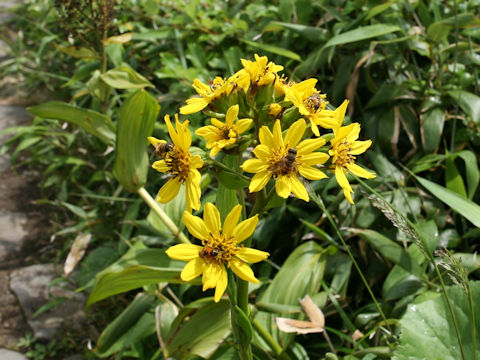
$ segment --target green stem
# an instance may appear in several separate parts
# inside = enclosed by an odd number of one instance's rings
[[[250,182],[251,179],[241,173],[230,168],[224,164],[212,158],[208,160],[211,164],[212,165],[221,169],[224,171],[225,171],[239,177],[248,182]]]
[[[190,244],[190,242],[183,232],[181,232],[175,224],[167,214],[162,210],[158,204],[144,188],[140,187],[137,191],[139,195],[147,204],[159,217],[178,241],[185,244]]]
[[[326,215],[336,234],[338,238],[339,238],[353,263],[373,301],[383,320],[386,324],[391,334],[394,334],[379,303],[378,302],[361,269],[354,257],[350,249],[339,230],[329,211],[327,209],[322,201],[308,184],[307,186],[307,190],[311,198],[320,208]]]
[[[353,176],[360,184],[362,186],[372,193],[378,197],[397,214],[402,217],[402,218],[408,225],[422,244],[429,261],[434,267],[447,303],[448,308],[453,322],[456,334],[463,360],[466,360],[460,333],[456,319],[442,276],[433,256],[430,252],[426,250],[428,248],[423,237],[418,232],[414,224],[405,216],[400,212],[392,205],[379,193],[363,181],[356,175],[352,174]],[[404,167],[406,171],[413,175],[410,170]]]
[[[249,217],[251,217],[257,214],[261,214],[270,201],[276,193],[275,186],[270,189],[270,190],[266,196],[265,195],[265,190],[262,191],[257,193],[257,199],[249,215]]]
[[[273,352],[275,356],[276,360],[277,359],[289,360],[290,359],[288,355],[284,353],[282,348],[278,343],[272,336],[262,325],[257,319],[253,319],[253,320],[252,324],[258,335],[266,342]]]

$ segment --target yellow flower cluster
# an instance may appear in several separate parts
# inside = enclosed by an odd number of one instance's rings
[[[226,218],[222,229],[219,213],[215,206],[209,203],[204,207],[204,219],[191,215],[192,210],[200,210],[201,180],[200,170],[209,166],[217,167],[216,171],[228,171],[244,178],[242,171],[253,174],[248,185],[249,192],[257,192],[268,187],[280,197],[287,198],[292,194],[303,201],[310,201],[304,181],[326,179],[329,172],[333,173],[347,200],[353,204],[353,190],[347,178],[348,172],[364,178],[372,178],[376,175],[355,164],[356,156],[365,152],[371,145],[371,141],[358,141],[361,126],[357,123],[344,126],[343,122],[348,104],[347,99],[335,110],[328,109],[326,95],[316,88],[317,79],[309,79],[296,83],[278,74],[284,68],[255,53],[254,61],[241,59],[243,68],[228,78],[217,77],[207,84],[197,79],[192,83],[197,95],[187,100],[187,104],[180,108],[180,114],[187,115],[201,111],[210,116],[210,125],[198,128],[194,133],[206,140],[206,147],[210,152],[202,158],[191,150],[192,136],[188,128],[189,120],[181,122],[175,114],[175,128],[167,115],[165,119],[171,142],[154,138],[148,138],[161,159],[153,163],[153,168],[167,175],[169,179],[158,192],[157,200],[162,203],[170,202],[179,192],[181,185],[185,186],[187,209],[183,216],[184,222],[191,234],[200,241],[202,245],[177,245],[166,251],[171,258],[188,261],[181,275],[183,280],[188,281],[202,274],[203,289],[216,288],[214,300],[219,301],[227,286],[227,274],[225,266],[232,269],[240,278],[253,282],[257,281],[248,264],[264,260],[269,253],[236,245],[253,234],[258,219],[257,215],[239,223],[241,206],[236,206]],[[237,155],[237,159],[250,157],[235,169],[230,169],[221,162],[224,153]],[[273,179],[274,185],[268,185]]]

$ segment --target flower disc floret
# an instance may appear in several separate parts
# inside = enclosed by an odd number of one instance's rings
[[[226,217],[222,228],[219,210],[211,203],[206,203],[204,210],[204,218],[202,219],[187,212],[183,213],[183,220],[190,233],[200,241],[202,245],[186,244],[180,244],[169,248],[166,252],[172,259],[188,261],[181,274],[181,279],[189,282],[202,274],[203,291],[215,287],[214,301],[218,302],[225,291],[228,283],[227,268],[231,268],[234,273],[241,279],[255,283],[259,283],[248,263],[254,263],[264,260],[270,255],[266,252],[241,246],[240,243],[252,235],[258,222],[258,215],[238,223],[241,214],[242,206],[237,204]]]
[[[170,175],[169,179],[158,192],[157,201],[163,203],[167,203],[176,197],[182,184],[185,184],[186,190],[187,210],[199,209],[201,192],[200,184],[201,176],[198,170],[203,166],[203,162],[199,155],[192,155],[189,151],[191,143],[191,134],[188,128],[188,120],[180,123],[176,114],[176,131],[171,123],[169,115],[165,115],[165,121],[173,144],[167,148],[162,154],[163,159],[154,162],[152,166],[155,170]],[[160,140],[153,137],[148,137],[149,141],[157,149],[160,144],[166,141]]]
[[[307,139],[300,142],[306,130],[306,124],[304,119],[300,119],[291,125],[286,134],[285,138],[283,138],[279,119],[275,122],[272,134],[266,125],[259,130],[260,144],[255,147],[254,152],[256,158],[245,161],[241,166],[244,171],[255,174],[252,178],[249,187],[250,192],[257,192],[264,188],[272,177],[275,181],[275,186],[277,195],[286,199],[292,193],[301,200],[310,201],[305,187],[299,177],[303,177],[310,180],[317,180],[328,177],[315,165],[324,164],[330,157],[325,153],[315,151],[326,143],[323,138]]]

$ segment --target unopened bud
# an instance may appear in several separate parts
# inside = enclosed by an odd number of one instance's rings
[[[272,103],[274,104],[270,104],[268,108],[268,115],[278,118],[278,116],[283,110],[282,106],[281,105],[277,103]]]

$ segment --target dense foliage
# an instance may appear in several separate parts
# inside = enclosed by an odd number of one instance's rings
[[[253,267],[262,284],[250,290],[251,315],[273,335],[269,343],[253,322],[253,340],[254,358],[326,359],[425,358],[436,351],[447,359],[471,359],[477,356],[475,332],[480,321],[472,306],[472,298],[477,292],[478,261],[475,255],[480,224],[479,157],[480,132],[479,39],[478,1],[317,1],[291,0],[242,2],[198,1],[125,0],[110,7],[75,10],[75,1],[64,2],[62,7],[52,1],[35,0],[19,7],[10,22],[12,57],[0,64],[1,75],[23,75],[22,89],[30,94],[48,89],[53,100],[30,108],[36,116],[31,126],[21,127],[7,145],[16,144],[13,158],[41,169],[44,200],[63,208],[67,226],[57,229],[57,238],[65,239],[65,247],[57,256],[63,260],[72,245],[88,238],[88,250],[71,277],[90,295],[89,305],[113,295],[122,296],[121,304],[110,302],[119,317],[101,321],[95,355],[135,358],[190,358],[235,359],[228,303],[221,301],[217,307],[194,285],[177,282],[181,265],[168,259],[164,250],[176,241],[169,228],[136,195],[137,179],[153,194],[166,182],[155,170],[148,170],[150,161],[145,157],[146,139],[130,143],[132,129],[124,125],[131,114],[142,113],[143,135],[168,140],[164,114],[173,115],[194,92],[191,85],[196,78],[206,84],[216,76],[229,77],[241,68],[241,59],[251,59],[256,52],[285,67],[283,73],[296,83],[312,76],[334,110],[347,97],[349,121],[361,123],[364,138],[373,140],[372,148],[360,162],[375,171],[378,177],[367,182],[351,177],[356,205],[349,204],[333,178],[311,184],[319,196],[308,203],[293,197],[275,204],[260,221],[252,239],[259,249],[270,252],[269,260]],[[274,317],[307,319],[298,301],[308,294],[326,316],[324,336],[317,333],[295,336],[278,331]],[[214,201],[226,193],[217,193],[218,176],[202,176],[202,203]],[[179,229],[183,229],[181,198],[161,207]],[[208,123],[209,117],[196,114],[188,116],[193,131]],[[88,14],[105,21],[104,25],[96,23],[94,34],[88,25]],[[162,106],[143,116],[150,103]],[[124,162],[136,163],[135,167],[117,170]],[[199,136],[193,136],[194,145],[205,144]],[[77,24],[74,32],[63,24]]]

